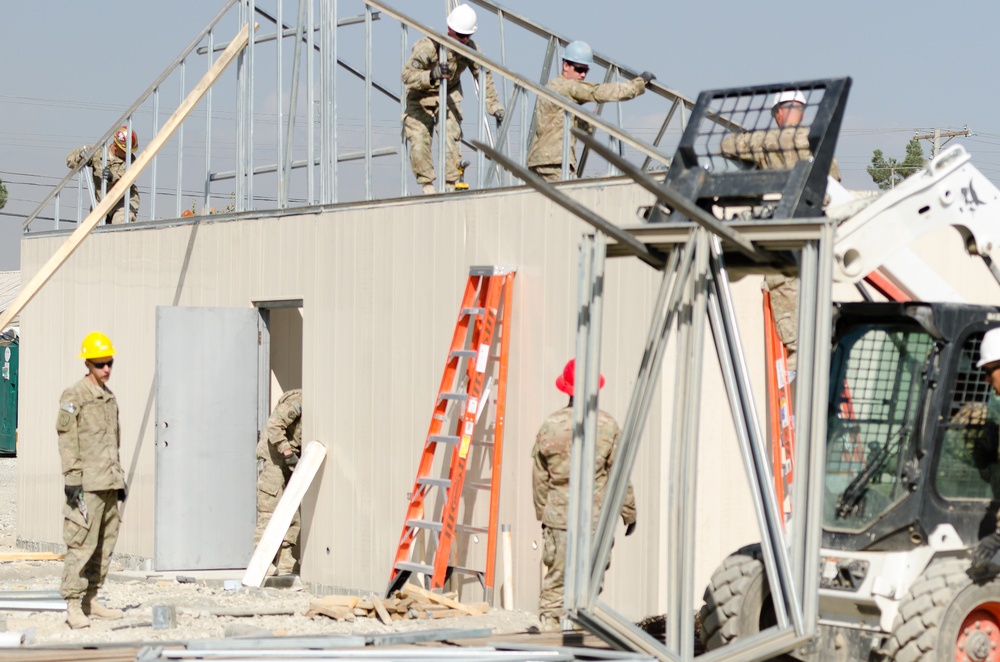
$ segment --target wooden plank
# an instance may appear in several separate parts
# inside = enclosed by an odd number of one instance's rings
[[[321,442],[313,440],[307,443],[302,450],[301,456],[250,561],[242,582],[245,586],[260,587],[264,580],[267,570],[278,550],[292,519],[326,455],[326,448]]]
[[[49,552],[31,552],[23,551],[21,552],[4,552],[0,553],[0,562],[27,561],[36,561],[59,560],[63,560],[66,554]]]
[[[422,588],[411,583],[407,583],[403,588],[403,592],[409,595],[415,595],[448,607],[462,611],[470,615],[482,615],[484,612],[469,606],[460,603],[444,596]]]
[[[90,233],[106,216],[115,204],[124,197],[125,193],[202,98],[240,51],[245,47],[249,40],[249,23],[220,55],[213,65],[179,106],[122,177],[110,190],[79,226],[39,270],[0,316],[0,329],[4,328],[15,318],[82,243]]]
[[[391,625],[392,623],[391,617],[380,598],[372,593],[370,600],[373,604],[380,620],[386,625]]]
[[[358,606],[360,599],[358,596],[339,595],[332,595],[328,596],[323,596],[312,601],[312,604],[321,604],[330,607],[347,607],[353,609]]]

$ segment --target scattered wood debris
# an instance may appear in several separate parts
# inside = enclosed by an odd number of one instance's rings
[[[464,604],[457,601],[457,594],[453,592],[441,595],[411,584],[406,584],[403,589],[396,592],[390,597],[383,599],[372,593],[366,599],[355,596],[326,596],[312,600],[306,615],[313,618],[324,616],[339,621],[353,622],[357,618],[369,618],[378,619],[386,625],[391,625],[393,621],[412,619],[438,619],[462,616],[481,616],[489,611],[490,605],[486,602]]]

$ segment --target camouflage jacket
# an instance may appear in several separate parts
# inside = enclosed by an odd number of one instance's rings
[[[528,167],[551,165],[561,165],[563,157],[563,139],[564,111],[553,103],[539,98],[537,106],[536,129],[526,162]],[[568,98],[581,105],[588,102],[612,102],[632,99],[644,93],[645,85],[641,77],[625,83],[614,83],[598,84],[567,79],[561,75],[549,81],[546,87],[550,90]],[[570,135],[570,153],[571,165],[575,170],[577,163],[575,152],[576,139]],[[586,122],[577,120],[575,124],[584,130],[591,130]]]
[[[537,435],[533,451],[533,492],[536,517],[545,526],[557,529],[566,529],[569,494],[570,451],[572,439],[573,409],[568,407],[554,413],[544,422]],[[605,496],[609,471],[614,462],[617,442],[620,435],[619,427],[612,415],[599,410],[595,470],[594,525],[596,525]],[[636,522],[636,505],[633,489],[630,483],[621,514],[626,524]]]
[[[267,445],[271,445],[280,453],[290,450],[300,454],[302,445],[301,438],[302,389],[293,389],[283,394],[276,405],[266,425],[265,433],[258,444],[257,451],[258,457],[269,458],[270,454]]]
[[[411,54],[404,67],[402,74],[402,82],[407,86],[406,96],[407,106],[414,105],[436,110],[439,99],[439,83],[430,81],[431,71],[439,62],[438,45],[429,38],[422,38],[414,44]],[[479,66],[449,48],[447,52],[448,64],[451,71],[447,84],[449,99],[459,109],[463,97],[461,79],[461,75],[467,68],[477,80],[479,73]],[[487,112],[491,115],[504,108],[499,100],[491,73],[486,70],[485,79]],[[465,45],[470,49],[481,52],[475,42],[471,40]]]
[[[727,134],[723,137],[720,147],[723,156],[754,163],[762,170],[791,169],[798,161],[812,158],[812,153],[808,142],[809,128],[802,126],[785,126],[787,127]],[[829,175],[839,182],[841,178],[838,164],[834,158],[831,163]]]
[[[56,425],[60,457],[65,485],[82,485],[85,491],[117,490],[125,487],[124,472],[119,459],[120,433],[117,401],[113,393],[105,387],[97,386],[84,379],[62,392]]]
[[[109,148],[107,155],[107,166],[111,172],[111,181],[107,183],[105,188],[108,192],[124,175],[126,171],[126,161],[116,156]],[[88,164],[91,168],[95,195],[97,201],[101,200],[102,173],[104,166],[102,162],[102,151],[98,150],[91,158]],[[74,169],[84,162],[84,156],[91,146],[84,146],[72,151],[66,158],[67,168]],[[130,189],[130,207],[137,209],[139,204],[139,192],[134,184]],[[135,161],[134,155],[131,162]]]

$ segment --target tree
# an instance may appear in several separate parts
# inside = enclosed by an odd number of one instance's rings
[[[879,188],[884,190],[892,188],[898,183],[922,169],[924,160],[923,151],[919,140],[911,139],[906,146],[906,156],[901,162],[894,158],[884,156],[882,150],[874,149],[871,165],[867,167],[867,171]]]
[[[4,208],[8,199],[8,192],[4,182],[0,179],[0,209]]]

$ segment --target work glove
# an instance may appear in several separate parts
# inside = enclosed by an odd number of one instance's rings
[[[451,69],[447,62],[441,62],[433,67],[430,73],[430,81],[433,83],[443,78],[451,76]]]
[[[105,166],[102,171],[101,177],[105,180],[110,184],[112,180],[112,174],[111,170],[109,166]]]
[[[640,74],[640,76],[643,80],[645,85],[649,85],[651,81],[656,79],[656,77],[653,73],[648,71],[645,71]]]
[[[496,111],[493,115],[496,121],[498,129],[502,124],[505,117],[505,110],[502,108]]]
[[[299,455],[293,452],[292,453],[283,455],[284,461],[286,465],[290,470],[294,470],[299,460]]]
[[[1000,549],[1000,528],[996,531],[978,542],[971,552],[971,570],[976,571],[985,570]]]
[[[74,507],[76,503],[83,493],[82,485],[64,485],[64,492],[66,496],[67,504]]]
[[[632,522],[626,526],[626,530],[625,535],[626,537],[631,536],[634,532],[636,528],[636,522]]]
[[[123,483],[124,487],[117,490],[117,497],[119,501],[123,503],[126,501],[128,494],[128,485]]]

